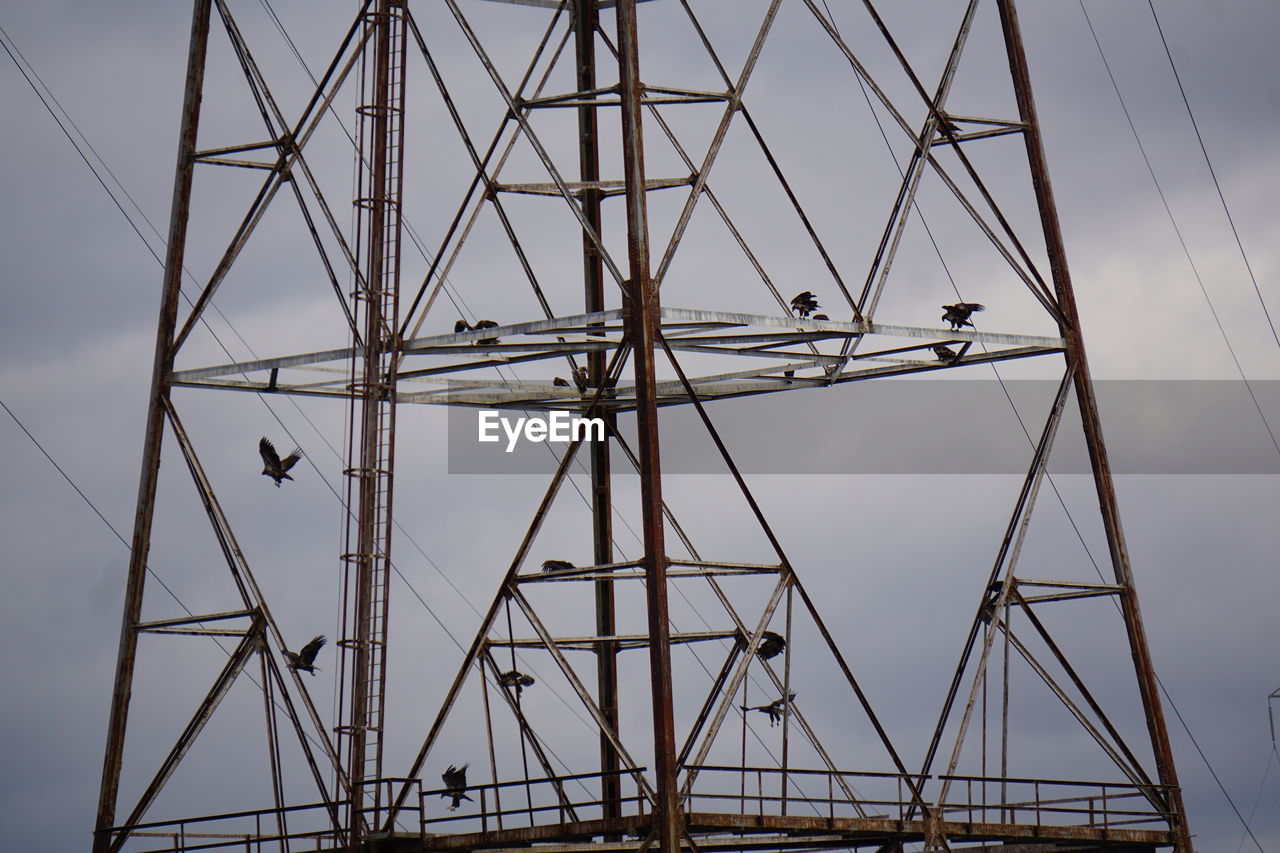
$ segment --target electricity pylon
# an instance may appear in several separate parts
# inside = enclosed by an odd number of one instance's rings
[[[366,0],[295,114],[286,112],[227,0],[196,0],[142,473],[94,851],[117,851],[159,834],[180,850],[256,843],[261,849],[456,850],[534,845],[658,851],[843,848],[946,850],[958,842],[1192,851],[1127,554],[1051,186],[1014,0],[974,0],[949,13],[949,49],[932,89],[872,2],[839,6],[846,28],[825,4],[762,0],[733,6],[736,42],[691,0],[509,0],[507,5]],[[917,753],[897,743],[745,476],[717,426],[716,400],[808,390],[838,399],[851,383],[1030,358],[1059,361],[1062,373],[991,567],[976,585],[974,614],[932,731]],[[412,403],[598,416],[604,437],[571,440],[429,725],[415,719],[413,754],[386,753],[397,410]],[[173,398],[178,387],[339,400],[348,405],[335,719],[324,721]],[[808,25],[803,47],[841,66],[900,147],[884,222],[865,256],[833,246],[749,104],[775,29]],[[191,342],[217,291],[243,286],[244,249],[280,198],[288,198],[336,298],[341,339],[305,351],[213,364]],[[210,688],[123,822],[116,811],[140,634],[194,634],[237,639]],[[149,814],[187,753],[256,657],[271,771],[270,806],[159,821]],[[900,273],[928,185],[953,202],[964,229],[990,246],[1000,275],[983,276],[984,294],[1005,287],[1037,314],[1032,333],[978,331],[975,302],[944,306],[949,328],[879,320],[908,318],[923,298]],[[240,603],[234,610],[142,619],[164,434],[173,433]],[[1110,580],[1029,577],[1018,570],[1046,467],[1071,397],[1078,407],[1112,573]],[[751,556],[702,552],[695,526],[663,497],[662,410],[690,405],[738,495]],[[1045,770],[1011,776],[1008,702],[1011,661],[1038,678],[1119,775],[1085,782]],[[1042,612],[1085,599],[1113,603],[1149,744],[1134,746]],[[179,311],[197,165],[266,174],[185,313]],[[516,282],[527,282],[534,318],[422,333],[465,277],[484,220],[512,251],[512,276],[481,284],[516,315]],[[209,35],[215,12],[268,140],[200,145]],[[344,231],[311,151],[323,122],[354,89],[355,221]],[[580,453],[589,456],[591,564],[545,560],[544,530]],[[428,146],[441,146],[443,124],[464,154],[460,200],[413,181],[421,139],[412,136],[413,78],[435,96]],[[1008,56],[1003,113],[968,115],[957,86],[974,32]],[[423,195],[445,213],[417,286],[404,292],[407,209]],[[678,264],[712,223],[743,260],[741,282],[719,267],[710,288]],[[440,53],[446,22],[469,52],[498,109],[478,121],[474,87],[457,97]],[[613,537],[618,460],[635,469],[640,554],[620,556]],[[747,236],[759,211],[738,192],[747,184],[771,187],[770,234],[804,259],[792,269]],[[479,22],[505,13],[533,35],[517,84],[510,75],[511,32],[496,56]],[[1026,207],[1004,205],[977,147],[1001,144],[1002,168],[1016,158]],[[665,80],[684,64],[649,64],[650,46],[673,39],[702,61],[698,86]],[[540,228],[558,214],[582,278],[545,256]],[[534,692],[553,689],[593,733],[586,748]],[[731,139],[759,157],[740,184],[719,180]],[[986,743],[987,689],[999,659],[1001,747]],[[450,742],[484,750],[470,780],[441,749]],[[705,630],[687,630],[671,602],[703,596]],[[573,379],[513,379],[513,366],[562,364]],[[283,779],[299,766],[316,786],[314,802],[295,802]],[[974,714],[981,714],[980,773],[960,773],[974,758]],[[676,308],[674,292],[723,307]],[[282,753],[282,724],[297,743],[293,761]],[[816,313],[815,292],[841,306]],[[986,773],[988,752],[999,752],[1000,773]],[[655,214],[655,192],[677,198]],[[789,302],[779,283],[806,288]]]

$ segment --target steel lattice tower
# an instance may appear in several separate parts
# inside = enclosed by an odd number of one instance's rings
[[[136,515],[94,850],[503,850],[550,844],[556,850],[904,849],[1117,850],[1192,849],[1120,520],[1056,209],[1014,0],[970,0],[956,16],[938,82],[931,90],[871,0],[838,6],[879,42],[897,83],[871,69],[823,2],[768,0],[734,6],[735,22],[751,26],[735,69],[693,0],[505,0],[509,5],[449,0],[422,9],[407,0],[363,0],[325,71],[295,109],[276,97],[229,0],[195,0],[166,265]],[[806,390],[832,396],[851,383],[1034,357],[1061,364],[1061,377],[985,584],[924,752],[904,753],[891,736],[717,428],[715,400]],[[607,438],[569,443],[461,661],[411,756],[387,751],[397,411],[414,403],[602,417]],[[174,401],[196,389],[316,398],[348,406],[337,701],[329,724],[287,654],[288,643]],[[864,272],[830,248],[749,108],[749,90],[776,22],[783,13],[807,20],[814,40],[841,60],[908,152]],[[337,300],[346,343],[222,364],[180,358],[218,290],[231,283],[251,236],[280,198],[292,198]],[[896,283],[890,275],[927,178],[946,190],[1056,334],[1004,333],[880,322]],[[1120,773],[1096,782],[1009,774],[1005,742],[999,772],[974,774],[959,773],[974,714],[1002,645],[1006,728],[1009,662],[1016,652]],[[256,661],[264,700],[273,801],[236,813],[156,818],[151,809],[225,697]],[[237,641],[203,699],[133,806],[120,810],[120,786],[140,635],[205,634]],[[232,610],[143,620],[143,603],[166,433],[189,472],[240,605]],[[1101,583],[1024,577],[1017,566],[1055,439],[1074,396],[1114,577]],[[663,493],[662,410],[691,407],[743,502],[742,522],[765,543],[759,559],[702,554]],[[836,317],[794,315],[778,282],[811,279],[773,275],[716,186],[714,167],[734,129],[764,156],[751,180],[773,186],[800,235]],[[540,317],[423,335],[482,209],[511,248],[516,276],[491,288],[528,286]],[[1083,599],[1114,601],[1149,743],[1133,747],[1041,612]],[[664,296],[680,248],[699,237],[702,213],[722,224],[780,311],[680,308]],[[198,169],[245,168],[266,175],[185,313],[180,307]],[[268,139],[213,146],[201,145],[210,33],[223,31]],[[539,537],[580,454],[589,466],[591,565],[538,570]],[[948,107],[972,31],[987,25],[1005,51],[1013,114],[989,117]],[[410,136],[418,84],[440,98],[428,138],[456,137],[472,170],[461,203],[414,187],[415,157],[432,156]],[[354,89],[352,226],[344,230],[307,153],[323,120]],[[574,773],[552,749],[556,724],[524,691],[519,668],[536,653],[594,727],[592,745],[573,754]],[[487,126],[450,90],[432,43],[444,35],[414,15],[444,14],[496,93],[501,109]],[[678,13],[719,83],[685,87],[647,63],[644,19]],[[457,718],[485,727],[486,768],[477,763],[458,813],[439,811],[452,792],[433,784]],[[570,217],[576,279],[547,277],[514,197]],[[1029,216],[1004,209],[971,147],[999,138],[1019,139]],[[514,86],[473,21],[475,6],[529,21],[528,63]],[[823,708],[808,715],[796,691],[817,665],[843,690],[842,727],[864,731],[876,755],[848,758],[845,731],[823,731]],[[420,282],[407,287],[404,235],[415,192],[446,212]],[[633,468],[642,554],[627,560],[614,546],[618,460]],[[678,628],[668,593],[698,583],[718,609],[701,632]],[[677,681],[678,655],[699,645],[724,655],[704,686]],[[297,765],[319,793],[295,803],[283,783],[282,728],[297,742]],[[769,765],[749,763],[748,716],[759,709],[777,743]],[[499,369],[525,363],[563,366],[574,380],[511,380]],[[677,110],[710,115],[702,145],[685,144]],[[574,596],[592,610],[587,634],[555,604]],[[629,651],[645,656],[643,688],[623,674]],[[504,169],[518,141],[515,169],[537,167],[539,180],[506,179]],[[659,190],[678,197],[657,226],[650,201]],[[742,719],[741,751],[726,747],[728,723]],[[747,687],[778,698],[752,708]],[[814,654],[793,661],[801,642]]]

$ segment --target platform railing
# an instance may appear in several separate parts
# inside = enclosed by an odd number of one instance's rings
[[[422,791],[420,797],[421,831],[424,837],[434,834],[477,831],[481,832],[603,818],[605,801],[601,798],[599,782],[608,777],[620,777],[623,786],[632,789],[619,799],[620,815],[645,815],[649,799],[636,786],[632,769],[546,777],[517,781],[469,786],[465,790],[468,799],[459,799],[456,808],[450,808],[455,797],[447,787]]]
[[[332,817],[336,806],[325,803],[308,804],[248,811],[230,812],[167,821],[140,823],[133,828],[123,848],[128,853],[194,853],[198,851],[243,851],[247,853],[305,853],[309,851],[328,851],[343,846],[346,832],[335,827]],[[113,837],[121,828],[112,828]]]
[[[888,818],[896,820],[921,817],[913,805],[908,777],[917,784],[927,804],[949,822],[1088,827],[1108,829],[1167,822],[1166,814],[1153,803],[1166,801],[1164,787],[1128,783],[954,775],[911,777],[891,773],[790,769],[784,773],[780,768],[703,765],[687,768],[696,775],[683,804],[689,812],[724,812],[763,815],[816,816],[830,818]],[[940,790],[947,791],[943,801],[936,802]]]

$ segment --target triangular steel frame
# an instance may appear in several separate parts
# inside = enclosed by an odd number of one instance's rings
[[[582,822],[559,787],[561,818],[514,834],[422,835],[423,851],[594,837],[641,852],[678,850],[923,845],[937,851],[958,840],[1035,838],[1167,847],[1190,853],[1191,842],[1127,553],[1045,157],[1014,0],[968,0],[940,80],[931,96],[871,1],[861,3],[925,108],[918,127],[862,64],[825,6],[809,0],[802,4],[869,94],[914,145],[880,240],[859,290],[833,259],[753,118],[744,96],[782,1],[769,0],[736,77],[726,69],[688,0],[678,2],[722,79],[724,90],[704,91],[643,82],[635,0],[513,0],[550,10],[550,21],[519,86],[506,84],[458,0],[443,0],[508,109],[484,151],[473,143],[407,0],[365,0],[307,104],[292,123],[273,97],[225,0],[194,0],[187,80],[142,467],[94,846],[95,853],[120,851],[187,747],[254,652],[260,652],[274,771],[278,760],[273,706],[284,710],[308,758],[332,826],[333,850],[406,843],[396,819],[421,793],[423,764],[463,682],[476,671],[487,684],[499,676],[488,635],[503,605],[518,607],[599,728],[602,820]],[[934,734],[917,771],[896,751],[719,435],[704,400],[795,390],[1062,352],[1064,375],[966,640]],[[590,446],[594,563],[577,574],[596,585],[596,690],[565,659],[555,634],[520,590],[529,547],[579,448],[569,447],[421,748],[404,779],[383,777],[380,691],[367,686],[384,674],[395,407],[400,402],[573,411],[605,418],[610,440]],[[174,386],[342,398],[364,407],[363,456],[349,464],[353,490],[361,492],[348,555],[363,598],[344,605],[352,624],[340,645],[352,695],[336,744],[324,728],[295,670],[290,688],[277,661],[287,649],[169,397]],[[773,615],[785,598],[788,626],[795,598],[818,629],[907,791],[889,821],[867,812],[795,703],[785,702],[784,739],[794,719],[858,814],[810,826],[787,814],[785,761],[780,813],[737,817],[692,811],[695,781]],[[1016,651],[1121,770],[1129,796],[1143,799],[1165,831],[1066,826],[1059,832],[1041,825],[1041,801],[1000,802],[1001,820],[990,822],[949,798],[975,698],[997,640]],[[268,208],[286,186],[298,205],[352,338],[345,348],[176,370],[175,361]],[[925,174],[937,177],[1059,329],[1055,337],[880,324],[876,314]],[[399,160],[393,160],[406,46],[419,50],[476,173],[421,282],[399,311]],[[139,634],[203,633],[241,638],[185,733],[125,823],[117,826],[116,808]],[[741,124],[757,144],[847,306],[849,319],[791,318],[788,303],[713,191],[711,175],[730,127]],[[161,449],[167,430],[176,437],[244,605],[235,612],[144,622],[141,616]],[[692,404],[779,562],[752,566],[702,561],[662,498],[658,409]],[[1018,577],[1016,561],[1063,413],[1072,394],[1079,407],[1114,578],[1097,584]],[[685,742],[678,745],[672,710],[671,633],[665,594],[682,566],[714,575],[717,569],[776,572],[779,581],[756,622],[744,620],[709,576],[732,622],[733,644]],[[1155,760],[1154,773],[1144,768],[1035,612],[1042,603],[1113,596],[1123,622]],[[492,209],[545,316],[481,331],[420,335],[481,208]],[[660,290],[696,209],[709,204],[787,317],[663,307]],[[353,239],[344,234],[303,151],[341,87],[373,50],[376,100],[365,104],[373,128],[358,148],[372,188],[356,199],[371,224]],[[196,165],[258,168],[268,174],[188,313],[178,310]],[[559,197],[581,230],[585,303],[582,314],[556,314],[502,200],[506,194]],[[210,23],[217,12],[271,138],[201,151],[197,143]],[[975,17],[985,5],[998,15],[1019,115],[1005,118],[952,114],[946,106]],[[964,150],[973,141],[1011,135],[1023,137],[1048,263],[1043,272]],[[617,725],[616,652],[629,642],[649,649],[654,745],[651,757],[629,752]],[[644,555],[626,564],[611,554],[610,448],[623,451],[640,473]],[[532,121],[538,109],[574,108],[580,139],[576,181],[552,157]],[[613,588],[622,571],[639,568],[646,581],[648,631],[631,641],[614,631]],[[696,158],[677,138],[659,106],[718,103],[724,106],[705,153]],[[577,384],[476,380],[474,372],[501,365],[564,358]],[[646,200],[651,191],[688,189],[669,238],[653,252]],[[614,181],[601,176],[598,113],[604,107],[621,113],[623,174]],[[689,174],[651,179],[645,171],[644,129],[661,131]],[[518,140],[528,142],[547,171],[546,183],[504,182],[501,169]],[[627,258],[615,257],[604,243],[601,201],[615,195],[625,204]],[[767,359],[754,369],[687,376],[683,362],[705,353]],[[572,40],[577,89],[547,96],[544,83]],[[632,778],[643,806],[632,820],[620,813],[622,777]],[[600,46],[618,63],[618,84],[600,87],[595,56]],[[509,689],[499,690],[538,752],[538,735]],[[635,412],[638,434],[633,451],[615,429],[622,412]],[[329,792],[309,744],[319,742],[340,788]],[[694,561],[673,561],[664,543],[668,531],[683,539]],[[352,366],[346,378],[314,378],[325,362]],[[762,665],[785,701],[789,690],[789,656],[783,676]],[[288,839],[278,778],[274,784],[279,841]],[[224,619],[250,619],[244,631],[206,627]],[[1014,632],[1009,618],[1016,608],[1034,633]],[[1043,660],[1022,639],[1034,635],[1051,653]],[[953,151],[961,173],[951,174],[937,155]],[[600,26],[602,9],[614,9],[616,33]],[[658,379],[660,351],[678,380]],[[1035,830],[1017,820],[1018,809],[1035,816]],[[270,151],[274,160],[243,160],[255,151]],[[956,731],[949,755],[943,741],[949,725]],[[355,282],[352,302],[338,272]],[[928,358],[950,343],[960,352]]]

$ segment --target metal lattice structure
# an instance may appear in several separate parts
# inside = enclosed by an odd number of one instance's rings
[[[939,79],[931,90],[871,0],[838,7],[865,27],[848,40],[826,3],[762,0],[733,8],[734,23],[749,27],[734,68],[696,0],[638,0],[363,1],[322,76],[293,114],[276,97],[229,0],[195,0],[178,163],[139,496],[94,850],[581,850],[1107,850],[1192,849],[1119,517],[1041,138],[1014,0],[973,0],[956,10]],[[934,730],[921,754],[902,750],[887,729],[716,426],[716,400],[804,391],[833,395],[858,382],[1034,358],[1060,365],[1062,375],[984,583]],[[475,633],[411,754],[388,753],[387,707],[397,410],[415,404],[600,416],[607,437],[569,443]],[[336,399],[348,406],[337,711],[328,724],[287,653],[289,646],[178,412],[176,389]],[[812,41],[838,58],[907,152],[883,224],[866,258],[832,248],[748,106],[769,38],[783,12],[808,22]],[[192,334],[278,198],[293,198],[336,301],[346,340],[310,350],[222,363],[182,358]],[[1033,334],[903,323],[892,274],[927,179],[941,188],[1042,321]],[[1006,726],[1010,659],[1023,661],[1109,761],[1115,777],[1092,781],[1009,774],[1006,732],[999,773],[978,772],[961,772],[977,708],[986,720],[988,679],[1002,654]],[[157,817],[151,809],[215,711],[256,657],[268,728],[272,800],[235,813]],[[195,633],[236,639],[223,668],[134,805],[122,812],[119,789],[140,636]],[[144,620],[142,611],[164,435],[172,434],[207,515],[240,608]],[[1113,577],[1102,582],[1031,577],[1018,564],[1055,439],[1072,396],[1079,409]],[[766,545],[755,560],[698,550],[696,525],[663,500],[661,411],[691,406],[743,501],[742,520]],[[1115,602],[1148,739],[1141,747],[1112,720],[1042,612],[1085,599]],[[538,312],[526,319],[423,333],[459,271],[482,210],[512,250],[514,277],[485,285],[504,294],[526,287]],[[196,169],[251,169],[265,176],[187,312],[179,311]],[[772,186],[811,266],[775,275],[715,178],[733,128],[763,157],[751,180]],[[267,140],[203,147],[200,121],[211,30],[223,31],[266,129]],[[720,225],[753,274],[719,308],[679,306],[663,298],[683,248],[703,235],[701,215]],[[453,134],[470,164],[461,201],[414,188],[413,104],[419,83],[439,97],[433,141]],[[355,220],[344,230],[307,154],[318,127],[354,89]],[[581,455],[589,466],[592,564],[538,566],[539,535]],[[949,105],[972,31],[982,25],[1005,50],[1012,115],[969,115]],[[641,22],[648,14],[679,16],[717,85],[681,86],[645,62]],[[436,12],[452,22],[498,99],[487,126],[450,90],[433,42],[446,36],[418,19]],[[557,720],[526,695],[521,669],[535,654],[593,728],[592,743],[565,760],[553,748]],[[419,284],[406,288],[405,211],[417,192],[447,212]],[[487,760],[472,784],[435,786],[444,744],[460,717],[483,734]],[[1002,207],[974,149],[1000,137],[1014,141],[1028,206],[1017,213]],[[530,57],[513,86],[473,21],[473,15],[522,15]],[[570,223],[575,274],[540,275],[537,240],[521,230],[554,212]],[[614,547],[615,463],[634,469],[642,555],[626,559]],[[316,798],[295,803],[282,785],[281,731],[291,732]],[[704,631],[677,627],[668,595],[696,584],[710,606]],[[793,316],[782,281],[840,296],[832,315]],[[843,697],[807,707],[798,687],[816,666]],[[679,678],[693,648],[709,649],[705,683]],[[863,61],[867,33],[879,43],[897,84]],[[711,116],[696,146],[674,114],[683,109]],[[515,365],[567,370],[574,380],[510,377]],[[866,749],[851,758],[846,728],[866,733]],[[588,630],[566,614],[572,600],[593,616]],[[675,197],[654,226],[650,198]],[[842,727],[830,732],[827,705],[838,705]]]

